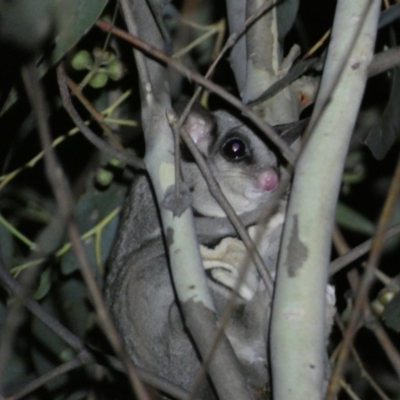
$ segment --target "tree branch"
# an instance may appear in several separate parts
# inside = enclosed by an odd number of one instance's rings
[[[141,87],[142,119],[146,144],[145,164],[153,185],[160,209],[164,233],[167,240],[172,275],[176,291],[184,316],[185,323],[191,334],[201,355],[206,356],[214,332],[217,328],[217,323],[214,304],[209,290],[195,232],[192,212],[189,207],[179,216],[163,206],[166,196],[166,189],[175,185],[175,169],[173,156],[174,148],[173,137],[166,115],[166,110],[171,109],[167,73],[163,66],[135,51],[135,56],[138,66]],[[224,336],[209,366],[209,373],[220,399],[247,399],[251,398],[234,352],[226,336]],[[121,4],[130,33],[143,37],[154,46],[161,48],[165,45],[146,1],[132,4],[127,0],[122,0]],[[163,53],[151,46],[151,53],[159,55]]]
[[[274,396],[279,399],[305,398],[318,400],[323,398],[325,330],[325,304],[331,237],[336,205],[348,144],[352,133],[366,83],[368,67],[372,57],[379,13],[379,1],[359,0],[350,2],[343,0],[338,1],[327,61],[311,123],[314,128],[297,164],[281,246],[271,326],[271,353]]]
[[[60,92],[64,107],[75,124],[86,138],[96,147],[101,151],[112,156],[133,167],[139,169],[143,169],[144,165],[142,160],[134,156],[112,146],[97,136],[84,122],[79,115],[72,103],[72,100],[68,90],[67,79],[63,62],[61,62],[57,68],[57,76]]]
[[[44,95],[40,84],[38,72],[33,64],[31,64],[23,69],[23,76],[25,85],[32,108],[36,114],[39,134],[44,150],[45,168],[47,177],[49,181],[61,212],[67,220],[67,227],[73,249],[77,257],[84,280],[87,286],[102,328],[114,349],[125,365],[133,388],[141,399],[147,400],[148,396],[142,384],[139,379],[132,363],[124,350],[120,339],[117,333],[104,303],[100,290],[94,277],[86,255],[84,246],[81,239],[75,222],[72,216],[72,198],[67,180],[51,146],[50,134],[50,130],[43,110],[45,106]]]
[[[250,119],[281,151],[283,156],[293,165],[295,161],[295,154],[290,148],[279,136],[272,127],[238,99],[225,90],[221,87],[209,80],[185,67],[181,64],[168,56],[163,52],[139,38],[134,36],[103,21],[97,21],[96,25],[101,29],[107,32],[110,32],[132,44],[141,51],[144,52],[177,70],[191,80],[201,85],[210,91],[216,94],[234,106]]]

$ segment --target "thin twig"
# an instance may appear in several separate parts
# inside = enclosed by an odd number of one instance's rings
[[[99,319],[99,323],[118,356],[126,366],[129,378],[132,385],[140,400],[150,400],[146,390],[143,386],[131,361],[124,349],[120,338],[113,324],[110,316],[105,304],[99,288],[87,258],[85,251],[85,249],[75,222],[71,221],[68,225],[68,231],[72,245],[74,251],[79,263],[83,277],[91,295],[92,300],[95,307],[96,313]]]
[[[206,79],[210,79],[210,78],[219,62],[220,62],[222,58],[227,52],[248,29],[265,13],[270,11],[273,7],[277,6],[274,4],[272,5],[267,1],[259,7],[256,11],[249,16],[240,28],[229,36],[223,48],[208,69],[204,77]],[[200,95],[203,87],[199,86],[191,98],[180,117],[179,121],[177,126],[179,130],[190,111],[193,105]]]
[[[225,307],[222,315],[219,319],[219,324],[214,336],[208,352],[196,376],[191,390],[192,396],[195,394],[197,386],[200,384],[206,372],[207,365],[211,358],[221,336],[231,317],[235,307],[237,299],[237,294],[247,272],[250,260],[256,265],[254,258],[254,253],[246,246],[247,251],[246,256],[243,261],[235,286],[231,292],[230,297]],[[258,221],[266,221],[271,212],[272,208],[276,205],[277,201],[282,198],[283,193],[287,190],[290,175],[288,174],[281,181],[273,197],[270,202],[271,206],[266,207]],[[258,242],[257,237],[252,241],[256,246]],[[267,266],[264,267],[270,272]],[[267,303],[265,306],[269,306]],[[228,213],[225,209],[224,211]]]
[[[203,157],[198,150],[190,135],[183,129],[181,129],[181,136],[186,146],[187,146],[194,157],[197,164],[201,172],[206,179],[208,183],[209,190],[212,195],[217,198],[221,207],[228,216],[248,250],[255,265],[264,283],[269,294],[272,296],[273,282],[271,275],[254,243],[235,212],[233,208],[223,193],[218,183],[212,174],[208,166]]]
[[[181,73],[189,79],[198,83],[206,88],[210,91],[218,95],[234,106],[248,116],[251,121],[263,132],[267,135],[270,140],[280,149],[284,157],[293,165],[295,161],[295,156],[293,152],[278,134],[274,131],[272,127],[238,99],[216,84],[187,68],[161,51],[146,43],[137,37],[133,36],[122,30],[114,27],[104,21],[97,21],[96,25],[105,32],[110,32],[132,44],[138,49],[150,55],[160,61],[167,64]]]
[[[35,301],[26,297],[23,301],[24,306],[30,311],[43,323],[75,350],[81,353],[85,347],[82,341],[75,335],[67,329],[58,321],[50,315]],[[15,295],[18,295],[22,289],[20,284],[15,280],[1,261],[0,262],[0,280],[3,285]]]
[[[395,369],[400,365],[400,359],[396,349],[394,347],[376,317],[374,316],[369,307],[367,307],[364,321],[364,325],[374,332],[383,349],[385,350]],[[353,344],[352,343],[350,348],[353,356],[358,364],[363,376],[364,376],[381,398],[388,400],[388,398],[366,370]],[[341,235],[339,230],[335,228],[334,236],[334,240],[340,254],[344,253],[349,251],[349,247]],[[358,290],[360,283],[359,275],[355,269],[348,272],[348,278],[351,288],[354,293]],[[340,318],[336,316],[335,320],[343,335],[344,335],[345,329]],[[376,272],[380,272],[377,269]],[[342,382],[341,385],[343,387]]]
[[[61,365],[54,368],[50,371],[35,379],[21,389],[14,393],[1,399],[5,400],[17,400],[29,394],[44,385],[48,382],[72,370],[80,367],[90,362],[91,361],[86,359],[82,359],[78,357],[66,362]]]
[[[397,375],[398,379],[400,379],[400,356],[397,348],[393,344],[389,336],[376,316],[372,312],[369,306],[366,311],[365,323],[364,325],[373,332],[376,338],[380,344],[386,355],[393,367],[393,368]]]
[[[333,240],[336,247],[340,256],[346,257],[348,255],[352,254],[352,251],[347,244],[344,239],[341,233],[337,227],[335,227],[333,236]],[[395,278],[391,278],[377,268],[374,272],[377,279],[381,281],[384,285],[399,288],[399,286]],[[359,277],[357,271],[354,269],[350,269],[347,275],[349,281],[352,289],[355,294],[359,286]],[[384,234],[384,241],[386,241],[389,235],[390,229]],[[372,238],[366,242],[359,246],[364,246],[367,242],[372,242]],[[364,262],[360,265],[365,268],[367,264]],[[343,257],[339,257],[336,261],[341,259]]]
[[[139,169],[143,169],[144,165],[142,160],[130,154],[124,153],[106,143],[100,138],[89,128],[86,125],[80,117],[72,103],[72,101],[68,89],[67,80],[63,63],[60,63],[57,69],[57,75],[60,92],[64,107],[77,127],[78,127],[84,136],[95,146],[101,151],[112,156],[133,167]]]
[[[23,301],[24,306],[47,327],[78,353],[80,354],[80,358],[94,362],[98,359],[98,355],[88,348],[82,340],[63,325],[58,320],[53,317],[36,301],[26,296]],[[164,379],[137,367],[138,372],[143,381],[161,391],[179,399],[184,399],[188,397],[188,393],[182,389],[172,384]],[[21,290],[21,285],[14,279],[0,259],[0,280],[5,287],[16,296]],[[125,370],[120,360],[112,356],[105,356],[106,362],[119,372],[125,373]]]
[[[2,379],[12,353],[14,345],[13,344],[17,337],[17,332],[23,320],[23,312],[22,305],[24,300],[27,296],[32,286],[32,282],[36,281],[37,269],[30,269],[23,277],[22,283],[21,287],[22,287],[21,291],[14,297],[13,302],[9,304],[5,318],[2,322],[2,326],[0,338],[0,386],[2,389]]]
[[[371,77],[387,71],[395,67],[400,67],[400,46],[392,48],[385,51],[375,54],[368,71],[368,76]]]
[[[2,328],[0,346],[0,377],[3,376],[4,369],[7,364],[13,348],[13,342],[16,337],[16,332],[22,321],[22,306],[24,301],[36,280],[37,276],[39,272],[39,268],[31,268],[22,276],[21,289],[15,297],[14,302],[10,305],[4,322]],[[36,102],[32,100],[34,96],[33,91],[35,84],[31,82],[31,77],[32,65],[28,66],[22,68],[22,75],[27,91],[31,103],[35,103],[32,107],[35,111],[39,131],[45,131],[49,133],[46,119],[48,114],[44,106],[43,102]],[[62,211],[59,215],[62,226],[68,217],[68,211],[66,211],[64,206],[68,200],[61,195],[63,188],[64,182],[61,182],[55,189],[55,195],[61,205]],[[46,172],[49,173],[50,169],[53,169],[50,179],[51,185],[56,182],[55,176],[60,173],[60,169],[55,167],[54,158],[45,154],[49,161],[46,165]],[[51,147],[50,135],[46,136],[46,147]],[[39,252],[39,257],[45,255],[44,252]]]
[[[181,304],[186,326],[189,330],[199,352],[204,357],[209,346],[211,336],[216,328],[216,321],[213,302],[208,287],[200,255],[197,246],[197,239],[192,228],[184,237],[180,236],[189,225],[194,229],[191,211],[183,213],[182,218],[172,219],[170,213],[162,213],[164,229],[172,225],[178,238],[169,249],[172,273],[176,291]],[[145,159],[159,202],[164,194],[163,185],[169,182],[176,184],[171,173],[173,169],[171,154],[173,150],[173,143],[169,134],[170,130],[165,117],[165,111],[170,108],[170,103],[168,87],[165,83],[167,78],[164,66],[142,55],[135,51],[136,60],[144,60],[149,71],[152,71],[151,80],[139,73],[141,86],[143,123],[145,127],[146,151]],[[232,348],[225,336],[219,347],[219,355],[214,357],[209,367],[209,373],[220,398],[239,398],[248,399],[250,395],[247,386]],[[133,8],[124,7],[128,0],[122,0],[125,15],[135,20],[138,25],[136,31],[151,38],[159,47],[163,47],[163,40],[155,29],[154,20],[147,20],[152,17],[145,2]],[[160,186],[159,167],[162,159],[171,167],[169,174]],[[196,302],[186,301],[188,293],[187,288],[192,286],[182,277],[186,277],[197,286]],[[191,262],[190,268],[191,274],[184,275],[190,270],[182,271],[182,266],[186,260]],[[191,252],[181,251],[179,243],[187,237],[187,249]],[[153,105],[146,98],[147,94],[153,95],[154,99]],[[129,31],[136,35],[134,31],[126,18]],[[177,252],[173,249],[177,242]],[[196,275],[196,281],[191,280]]]
[[[333,233],[333,241],[336,248],[339,254],[339,255],[343,255],[349,252],[350,248],[344,238],[336,224]],[[350,269],[347,273],[347,278],[352,289],[353,293],[356,293],[359,286],[359,280],[360,280],[358,272],[354,269]]]
[[[223,57],[227,52],[237,41],[246,31],[249,28],[265,13],[271,10],[276,5],[274,4],[271,6],[269,2],[266,2],[258,8],[253,14],[249,16],[240,28],[229,36],[223,48],[216,58],[210,66],[207,71],[204,77],[206,79],[210,79],[216,67]],[[177,126],[180,132],[184,121],[187,117],[193,105],[201,94],[203,88],[200,85],[195,91],[187,105],[181,115]]]
[[[96,121],[103,130],[105,134],[110,140],[113,146],[118,150],[123,153],[127,152],[126,151],[116,137],[107,124],[104,123],[104,118],[103,114],[98,111],[90,102],[82,92],[79,86],[70,78],[66,75],[66,79],[68,86],[73,93],[76,97]]]
[[[68,182],[51,146],[50,131],[44,111],[45,105],[44,95],[40,83],[38,73],[34,65],[32,64],[24,68],[23,73],[25,85],[32,108],[37,117],[39,134],[44,150],[45,168],[46,174],[56,198],[61,213],[67,220],[67,227],[73,249],[77,258],[84,280],[87,286],[101,326],[112,346],[127,368],[128,376],[133,389],[137,393],[139,398],[145,400],[149,399],[147,393],[138,377],[133,365],[131,361],[124,350],[122,343],[114,326],[110,316],[105,306],[101,293],[94,276],[86,255],[84,246],[80,237],[76,224],[72,215],[72,198]]]
[[[369,239],[361,244],[355,247],[347,253],[337,258],[331,262],[329,267],[331,276],[335,274],[348,265],[362,256],[366,254],[371,250],[373,239]],[[400,234],[400,222],[390,228],[386,231],[383,237],[383,241],[386,241],[399,234]]]
[[[238,233],[263,280],[270,294],[272,295],[273,282],[269,272],[253,241],[232,207],[220,188],[211,171],[208,167],[199,151],[185,130],[180,129],[184,121],[187,117],[194,103],[200,94],[202,89],[200,86],[195,92],[191,99],[186,106],[176,125],[186,145],[198,164],[200,170],[208,184],[210,192],[216,199]],[[209,78],[224,55],[235,43],[242,34],[266,12],[270,10],[273,6],[266,2],[261,6],[249,17],[238,31],[231,34],[222,50],[216,59],[209,68],[205,76],[205,80]],[[174,128],[175,124],[170,124]]]
[[[342,379],[341,378],[340,383],[341,387],[343,388],[352,400],[361,400],[351,388],[351,387],[347,382]]]
[[[348,355],[348,352],[355,335],[361,319],[363,310],[367,306],[369,289],[374,281],[375,277],[374,271],[377,269],[382,250],[384,234],[392,213],[393,208],[396,203],[400,185],[400,157],[399,157],[395,172],[378,224],[376,233],[373,240],[371,253],[367,263],[367,268],[362,278],[348,326],[344,336],[343,343],[331,380],[329,389],[330,399],[334,397],[339,387],[341,378]]]
[[[389,398],[383,391],[375,381],[369,373],[364,366],[360,357],[354,345],[352,343],[351,347],[351,351],[354,358],[360,369],[361,373],[361,375],[365,377],[365,378],[380,397],[381,399],[386,400],[390,400]],[[335,317],[335,321],[337,325],[341,331],[343,336],[345,329],[345,328],[338,314]]]
[[[228,202],[212,175],[207,165],[203,162],[199,162],[202,157],[198,150],[195,146],[188,145],[189,149],[194,157],[198,161],[200,170],[208,184],[210,191],[224,210],[230,220],[241,237],[248,251],[249,258],[253,258],[254,263],[258,269],[265,283],[267,288],[272,288],[272,279],[268,277],[269,271],[266,267],[256,248],[252,239],[248,235],[247,231],[234,211],[231,207],[224,207]],[[206,356],[192,386],[192,394],[196,392],[196,387],[201,381],[206,371],[207,366],[215,349],[233,310],[236,293],[237,291],[233,290],[231,298],[227,305],[224,313]],[[216,59],[209,68],[204,78],[209,78],[220,60],[228,50],[246,30],[252,24],[265,12],[272,7],[267,3],[266,2],[249,17],[238,31],[230,35],[224,47]],[[194,103],[202,91],[202,87],[198,87],[176,124],[172,117],[170,122],[174,133],[179,129],[182,137],[186,136],[186,144],[191,138],[180,128],[190,111]],[[239,286],[247,269],[242,267],[237,282],[237,286]],[[175,166],[179,162],[176,152],[175,154]],[[177,145],[176,133],[175,135],[175,145]],[[253,253],[255,249],[257,254]]]

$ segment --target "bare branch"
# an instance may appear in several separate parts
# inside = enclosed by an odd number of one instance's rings
[[[113,324],[106,308],[100,291],[86,256],[84,247],[79,234],[78,230],[71,214],[72,208],[72,199],[68,185],[67,180],[51,146],[50,133],[43,109],[45,104],[44,97],[40,83],[38,73],[35,66],[31,65],[24,68],[23,73],[26,88],[31,105],[37,117],[40,138],[44,149],[46,173],[51,185],[61,211],[68,221],[67,228],[72,243],[72,247],[78,259],[82,274],[91,295],[101,325],[105,333],[117,354],[121,357],[128,371],[128,375],[133,388],[137,393],[140,399],[148,399],[148,395],[139,379],[132,363],[123,348],[122,344]]]
[[[367,263],[367,267],[360,283],[354,307],[346,331],[338,360],[333,373],[330,385],[330,398],[334,397],[338,389],[340,377],[343,373],[344,366],[348,356],[348,352],[351,344],[357,331],[365,309],[368,303],[368,296],[370,288],[375,278],[374,272],[378,267],[383,245],[383,238],[393,210],[393,208],[396,203],[400,187],[400,157],[399,157],[395,172],[389,192],[380,217],[376,233],[372,243],[371,253]]]
[[[184,315],[185,323],[191,334],[201,355],[205,356],[209,347],[210,341],[216,328],[216,317],[214,304],[209,291],[195,232],[191,209],[186,209],[180,216],[163,206],[160,209],[164,232],[167,239],[171,269],[175,288]],[[173,154],[174,146],[172,133],[167,121],[166,110],[171,109],[166,71],[162,66],[150,59],[146,59],[139,52],[135,51],[141,85],[142,118],[146,143],[145,163],[153,184],[159,205],[164,204],[167,188],[176,186]],[[209,367],[210,376],[221,399],[234,397],[246,399],[250,396],[235,355],[229,342],[225,336],[221,341],[216,353]],[[135,3],[133,7],[127,0],[121,2],[129,29],[133,33],[146,38],[151,43],[159,48],[163,48],[163,40],[147,4],[143,2]]]
[[[369,77],[371,77],[387,71],[395,67],[400,66],[400,47],[394,47],[396,48],[391,48],[383,52],[375,54],[370,66],[368,72]]]
[[[265,133],[270,140],[281,150],[284,157],[292,164],[295,162],[295,157],[292,150],[287,145],[274,131],[271,126],[250,109],[244,105],[241,101],[219,86],[188,69],[158,49],[146,43],[139,38],[128,34],[124,31],[114,27],[103,21],[98,21],[96,24],[99,28],[107,32],[110,32],[134,45],[138,49],[167,64],[175,69],[184,75],[189,79],[198,83],[206,88],[210,91],[218,95],[238,109],[252,121],[261,131]]]
[[[112,156],[133,167],[141,169],[144,167],[143,161],[136,157],[111,146],[100,138],[89,128],[86,125],[77,112],[72,103],[67,84],[67,78],[63,64],[61,62],[57,69],[57,75],[60,91],[64,106],[71,118],[82,133],[89,141],[101,151]]]
[[[369,239],[355,247],[345,254],[337,258],[330,263],[329,272],[330,275],[334,275],[342,269],[354,261],[366,254],[370,251],[372,247],[373,239]],[[385,233],[383,237],[383,241],[386,241],[399,234],[400,234],[400,224],[397,224],[392,227],[388,229]]]
[[[325,330],[325,304],[331,237],[336,205],[347,149],[363,94],[367,76],[367,69],[372,57],[379,12],[379,1],[360,0],[350,2],[338,1],[327,61],[312,118],[313,131],[297,163],[281,246],[271,324],[271,354],[274,397],[287,399],[296,398],[323,399]],[[350,56],[343,59],[346,54]]]

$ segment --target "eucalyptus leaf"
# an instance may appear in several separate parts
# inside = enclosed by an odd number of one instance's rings
[[[122,205],[127,191],[127,187],[113,182],[105,191],[101,191],[93,186],[82,196],[76,207],[76,221],[81,235],[82,235],[94,228],[98,223],[102,221]],[[100,250],[101,262],[104,263],[108,257],[112,245],[115,239],[119,221],[119,215],[117,214],[97,233],[101,235],[100,246]],[[70,250],[62,257],[61,264],[63,274],[70,274],[80,267],[73,252]],[[93,268],[97,265],[99,260],[96,257],[96,237],[95,234],[84,240],[88,258]]]
[[[282,0],[277,6],[277,16],[279,39],[283,40],[288,33],[292,27],[296,18],[299,6],[299,0]]]
[[[336,213],[336,220],[338,224],[345,228],[355,232],[371,236],[375,233],[375,225],[369,220],[361,214],[353,209],[344,204],[339,202],[337,206]]]
[[[26,363],[26,343],[20,339],[15,345],[13,352],[13,356],[7,360],[7,368],[4,369],[2,376],[2,383],[1,394],[10,393],[14,392],[29,381],[33,379],[32,373],[28,369]],[[0,301],[0,326],[2,326],[7,314],[7,307]]]
[[[15,0],[11,1],[2,1],[0,4],[1,17],[0,24],[0,42],[4,42],[11,45],[15,48],[24,53],[32,54],[40,50],[51,37],[55,21],[54,10],[50,0]]]
[[[55,281],[53,286],[57,290],[52,290],[41,304],[45,311],[67,326],[70,330],[83,339],[90,324],[91,307],[85,300],[87,296],[87,289],[84,283],[78,279],[73,277],[66,280],[61,280]],[[36,318],[32,320],[31,338],[31,354],[35,370],[39,374],[43,374],[53,369],[61,363],[74,356],[74,352],[62,339]],[[50,390],[58,390],[68,383],[69,375],[63,374],[47,383],[46,388]],[[77,374],[82,375],[82,370],[78,370]]]
[[[35,300],[39,300],[46,296],[50,289],[52,284],[51,274],[51,270],[52,269],[48,268],[41,273],[40,278],[39,286],[34,295]]]
[[[0,223],[0,256],[3,262],[6,266],[11,266],[13,257],[13,252],[14,250],[12,234],[9,229],[7,229],[4,225]]]
[[[385,109],[380,120],[376,123],[368,134],[364,142],[368,146],[375,158],[379,160],[383,159],[395,141],[400,131],[400,115],[399,111],[400,97],[400,68],[394,68],[392,74],[392,84],[390,97]]]
[[[393,5],[387,9],[381,12],[379,19],[378,27],[379,29],[384,27],[392,23],[397,19],[400,17],[400,4],[397,4]]]
[[[52,0],[55,12],[57,34],[55,40],[55,46],[50,55],[46,57],[40,68],[41,75],[43,74],[52,66],[58,63],[65,54],[74,47],[79,40],[86,34],[100,16],[108,2],[107,0],[98,0],[94,1],[88,0]]]

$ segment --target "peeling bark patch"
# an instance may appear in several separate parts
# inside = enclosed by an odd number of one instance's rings
[[[299,238],[298,219],[298,215],[293,215],[293,226],[288,248],[287,250],[288,252],[287,259],[288,273],[289,277],[295,277],[297,270],[301,268],[302,264],[307,260],[308,254],[308,248],[301,242]]]
[[[182,184],[180,190],[179,197],[176,196],[175,185],[169,186],[166,190],[164,198],[161,203],[162,207],[173,212],[173,216],[176,217],[176,216],[180,217],[187,208],[189,208],[192,203],[192,196],[189,190],[186,185]]]
[[[166,242],[168,247],[170,247],[174,242],[174,230],[172,228],[168,227],[166,231]]]
[[[354,63],[352,66],[351,64],[351,69],[356,70],[360,67],[360,62],[358,62]]]

